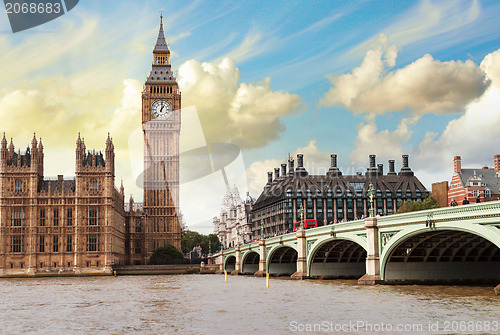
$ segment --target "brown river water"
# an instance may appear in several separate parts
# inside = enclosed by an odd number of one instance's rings
[[[266,279],[231,275],[225,283],[223,275],[183,275],[159,276],[130,276],[108,277],[10,279],[0,279],[0,334],[250,334],[329,334],[333,333],[366,334],[500,334],[500,297],[495,296],[492,287],[446,286],[358,286],[355,281],[340,280],[324,281],[305,280],[301,281],[277,278],[270,278],[270,287],[266,288]]]

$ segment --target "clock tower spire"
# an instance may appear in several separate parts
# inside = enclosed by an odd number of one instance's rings
[[[144,138],[144,189],[145,255],[148,259],[156,248],[169,244],[173,245],[180,250],[179,197],[179,141],[181,121],[181,94],[170,64],[170,51],[164,35],[163,20],[163,13],[161,10],[159,32],[153,51],[152,67],[149,75],[146,80],[142,96],[142,123]]]

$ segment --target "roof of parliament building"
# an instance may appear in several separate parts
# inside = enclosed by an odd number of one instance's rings
[[[279,168],[275,168],[274,179],[272,172],[268,172],[268,181],[259,197],[254,204],[254,208],[258,209],[286,198],[288,196],[294,197],[298,194],[305,197],[317,197],[324,196],[336,198],[343,197],[367,197],[369,185],[373,184],[377,197],[385,197],[416,199],[421,199],[428,196],[428,192],[425,187],[418,179],[408,165],[408,155],[403,155],[403,166],[397,174],[394,168],[394,160],[389,160],[389,171],[384,176],[382,163],[375,167],[375,155],[370,155],[370,165],[364,175],[359,172],[355,175],[343,175],[341,171],[337,166],[337,158],[336,154],[331,154],[331,166],[325,175],[310,175],[303,165],[303,154],[297,154],[298,165],[295,170],[293,158],[288,161],[289,171],[286,171],[286,164],[281,164],[281,175]]]

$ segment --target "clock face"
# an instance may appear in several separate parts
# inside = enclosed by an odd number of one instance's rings
[[[155,118],[160,119],[167,119],[171,114],[171,108],[170,104],[166,101],[162,100],[158,100],[153,103],[151,110],[152,110],[152,114]]]

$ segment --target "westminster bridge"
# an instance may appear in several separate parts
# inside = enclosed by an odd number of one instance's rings
[[[359,284],[373,284],[385,282],[469,281],[500,282],[500,201],[490,202],[376,217],[324,226],[295,232],[239,246],[223,251],[223,269],[233,274],[278,275],[290,275],[294,278],[359,278]]]

